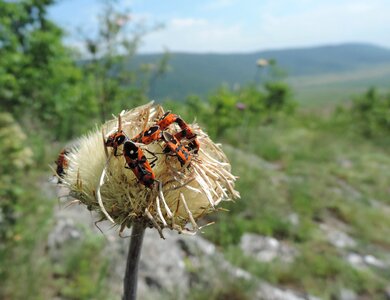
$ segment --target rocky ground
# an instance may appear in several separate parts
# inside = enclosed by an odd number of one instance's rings
[[[236,299],[229,292],[231,283],[248,284],[248,291],[249,299],[289,300],[308,299],[322,299],[290,288],[273,285],[254,276],[245,270],[233,266],[224,256],[220,249],[199,234],[195,236],[180,235],[175,232],[165,231],[166,240],[161,239],[156,230],[147,229],[140,263],[138,289],[139,293],[139,299],[188,299],[190,293],[194,290],[213,291],[213,289],[226,290],[226,295],[224,299]],[[60,197],[60,203],[55,212],[55,223],[48,237],[47,246],[49,256],[53,263],[60,262],[68,246],[79,243],[88,235],[100,236],[103,241],[103,256],[108,258],[108,294],[113,295],[112,299],[119,299],[122,294],[122,288],[129,238],[122,238],[118,236],[118,230],[113,228],[106,222],[99,223],[99,229],[95,224],[96,218],[82,205],[75,204],[66,208],[68,201]],[[318,230],[325,240],[339,251],[339,255],[355,269],[371,269],[382,272],[390,272],[390,255],[375,248],[362,250],[359,246],[359,242],[349,235],[350,230],[349,226],[338,219],[330,216],[318,224]],[[272,237],[249,233],[245,233],[241,238],[239,245],[243,255],[261,263],[269,263],[276,259],[286,264],[290,264],[300,255],[299,250],[287,241],[282,241]],[[354,291],[346,288],[340,287],[333,298],[343,300],[363,299]],[[292,214],[287,217],[293,227],[300,223],[299,215]],[[386,287],[384,297],[390,300],[390,287]],[[58,191],[59,195],[67,193],[63,191]],[[344,190],[351,187],[341,186]],[[124,235],[131,233],[129,229]],[[359,198],[357,191],[354,195]]]
[[[235,281],[247,282],[251,286],[250,291],[251,299],[279,300],[320,299],[313,296],[300,293],[296,291],[275,286],[255,278],[249,273],[230,264],[219,250],[210,242],[203,238],[201,234],[194,236],[181,235],[168,230],[164,232],[166,240],[161,239],[156,230],[147,229],[145,236],[140,264],[138,288],[139,299],[187,299],[189,291],[199,288],[212,291],[216,286],[229,291],[229,284]],[[105,240],[103,252],[109,259],[109,280],[110,294],[115,295],[112,299],[119,299],[122,294],[122,288],[129,238],[119,238],[117,230],[111,228],[107,222],[100,223],[99,226],[102,232],[94,225],[95,218],[83,205],[78,204],[67,207],[60,205],[55,213],[55,223],[47,241],[48,254],[53,263],[60,261],[64,254],[65,244],[68,248],[70,244],[80,242],[86,235],[91,233],[102,236]],[[244,234],[240,244],[244,253],[262,261],[270,261],[277,256],[287,263],[292,260],[298,253],[291,247],[273,238],[250,234]],[[131,234],[130,229],[126,234]]]

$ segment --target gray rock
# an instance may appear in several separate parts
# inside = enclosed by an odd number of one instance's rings
[[[292,225],[297,226],[299,225],[300,219],[298,214],[296,213],[290,213],[288,216],[288,220]]]
[[[344,288],[342,289],[341,289],[339,293],[339,297],[336,299],[343,300],[357,300],[358,298],[357,294],[354,291],[349,289]]]
[[[379,259],[373,255],[370,254],[362,255],[355,253],[348,253],[346,256],[346,260],[354,267],[359,269],[363,269],[368,267],[372,267],[384,269],[389,267],[388,263],[384,261]]]
[[[176,298],[180,299],[184,298],[187,289],[189,285],[190,276],[184,262],[187,255],[185,251],[178,245],[178,241],[177,234],[165,234],[167,240],[161,240],[156,230],[147,230],[145,236],[139,271],[139,276],[140,280],[147,289],[159,290],[163,289],[172,295],[175,294]],[[142,292],[142,287],[140,287],[140,296]]]
[[[337,159],[337,161],[340,166],[340,167],[348,169],[352,167],[353,167],[353,165],[352,161],[346,158],[341,157]]]
[[[388,267],[387,263],[370,254],[368,255],[364,255],[363,259],[366,264],[375,267],[380,268],[384,268]]]
[[[381,201],[376,199],[369,199],[369,204],[370,202],[371,206],[383,212],[383,213],[390,214],[390,206],[384,203],[386,203],[385,201]],[[390,195],[390,190],[389,193]]]
[[[346,256],[346,261],[352,265],[354,267],[360,269],[365,267],[364,260],[362,256],[356,253],[348,253]]]
[[[54,226],[52,231],[49,233],[47,243],[47,249],[49,254],[51,258],[54,262],[60,261],[62,257],[63,248],[65,245],[69,245],[74,242],[78,241],[83,238],[83,234],[80,229],[76,227],[73,220],[64,216],[59,216]]]
[[[267,283],[261,283],[256,293],[255,299],[260,300],[320,300],[320,298],[308,295],[299,295],[295,292],[291,290],[278,288]]]
[[[340,187],[347,197],[347,199],[352,200],[360,200],[362,197],[362,193],[354,187],[347,183],[345,180],[337,179],[337,182]]]
[[[256,259],[262,262],[269,262],[277,258],[286,263],[292,262],[298,253],[297,250],[290,246],[285,243],[281,242],[276,239],[272,237],[268,237],[254,234],[247,233],[242,236],[240,243],[240,247],[245,254],[249,256],[252,256]]]
[[[384,294],[385,292],[385,296],[386,298],[384,299],[390,300],[390,285],[386,287],[385,286]]]
[[[346,233],[334,227],[324,223],[320,225],[320,228],[324,233],[329,243],[338,248],[349,248],[356,247],[357,244],[355,240]]]

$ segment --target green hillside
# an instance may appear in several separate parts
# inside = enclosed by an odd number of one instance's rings
[[[204,54],[172,53],[170,61],[170,72],[162,79],[157,82],[152,97],[158,100],[166,98],[183,98],[189,94],[199,94],[204,95],[224,83],[231,85],[242,84],[261,79],[265,70],[261,74],[257,73],[256,61],[260,58],[275,59],[280,69],[286,71],[289,80],[295,91],[304,101],[312,95],[328,91],[334,100],[341,100],[348,97],[352,94],[360,92],[369,86],[374,85],[380,88],[389,86],[390,80],[386,80],[390,71],[390,50],[369,44],[343,44],[332,46],[325,46],[309,48],[264,51],[245,54]],[[151,63],[157,60],[160,55],[141,55],[136,58],[137,63]],[[327,94],[319,102],[326,101]]]

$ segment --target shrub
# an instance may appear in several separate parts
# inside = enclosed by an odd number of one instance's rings
[[[16,209],[18,205],[18,200],[23,191],[21,187],[16,184],[28,167],[32,165],[32,150],[27,146],[27,138],[19,126],[14,120],[10,114],[6,113],[1,113],[0,116],[0,241],[5,239],[11,235],[12,231],[12,226],[17,220]]]
[[[354,125],[364,136],[369,137],[387,135],[390,133],[390,94],[384,95],[377,92],[375,88],[370,88],[365,94],[355,99],[352,106],[351,111],[352,121]]]

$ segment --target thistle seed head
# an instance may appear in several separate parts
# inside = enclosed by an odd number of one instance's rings
[[[162,229],[168,228],[185,233],[195,233],[199,228],[196,221],[203,216],[215,210],[216,206],[223,200],[229,200],[239,197],[239,193],[233,188],[236,177],[231,174],[231,167],[220,146],[212,142],[205,132],[201,130],[197,124],[189,124],[199,143],[199,152],[191,155],[191,160],[183,165],[175,153],[164,151],[166,145],[163,138],[147,145],[136,143],[149,161],[156,159],[152,169],[155,176],[155,183],[150,189],[142,184],[131,169],[125,168],[126,162],[123,155],[113,156],[113,149],[104,145],[109,135],[121,130],[131,139],[154,124],[165,114],[161,106],[150,103],[130,110],[122,112],[119,117],[105,123],[102,127],[80,138],[76,146],[71,149],[67,155],[68,166],[62,181],[70,190],[70,195],[86,205],[90,210],[97,211],[103,219],[108,219],[123,229],[135,222],[142,222],[144,226],[155,227],[163,238]],[[173,135],[181,130],[177,124],[171,124],[165,131]],[[182,138],[183,147],[192,142]],[[123,145],[118,147],[117,154],[122,154]]]

